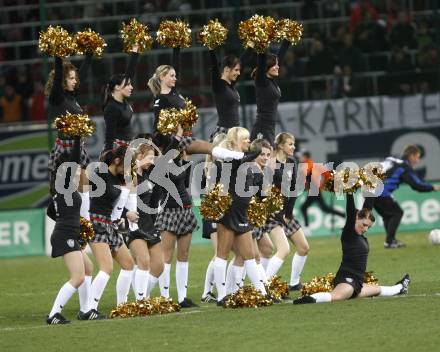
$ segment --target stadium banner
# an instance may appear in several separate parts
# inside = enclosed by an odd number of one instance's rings
[[[291,131],[297,139],[297,148],[305,148],[310,151],[315,162],[333,161],[336,165],[343,161],[355,161],[361,166],[370,161],[381,160],[390,155],[399,156],[405,144],[418,143],[423,149],[423,155],[417,169],[421,176],[429,180],[440,180],[440,164],[437,159],[440,154],[440,94],[410,96],[397,98],[385,97],[357,98],[280,104],[277,131]],[[47,132],[47,126],[43,124],[23,127],[0,126],[0,210],[41,207],[46,204],[48,197],[48,175],[47,166],[49,150]],[[195,135],[207,140],[217,121],[216,109],[212,108],[198,108],[199,121],[193,131]],[[104,122],[101,116],[94,118],[97,125],[96,133],[91,137],[86,139],[86,147],[93,160],[97,160],[104,144]],[[134,115],[133,130],[136,134],[152,130],[153,116],[150,112]],[[255,118],[256,112],[256,105],[247,105],[242,108],[241,125],[250,128]],[[199,162],[203,158],[198,156],[193,159]]]
[[[9,211],[4,211],[0,212],[0,258],[25,256],[42,255],[45,253],[44,248],[45,243],[44,234],[44,209],[29,209],[31,210]]]

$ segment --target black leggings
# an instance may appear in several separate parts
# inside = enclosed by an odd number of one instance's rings
[[[397,229],[403,216],[403,211],[397,202],[393,198],[389,197],[378,197],[376,198],[367,198],[364,207],[371,208],[371,203],[373,203],[373,207],[379,214],[383,218],[384,226],[386,233],[386,242],[390,243],[396,239],[396,235]]]
[[[302,204],[301,209],[302,214],[304,219],[305,227],[309,226],[309,221],[307,211],[310,206],[315,202],[318,202],[318,204],[322,211],[328,213],[342,217],[346,217],[344,213],[327,205],[322,197],[321,193],[317,193],[319,194],[316,196],[308,196],[304,203]]]

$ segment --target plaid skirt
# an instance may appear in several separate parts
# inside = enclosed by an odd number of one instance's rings
[[[193,141],[195,141],[195,138],[191,136],[185,136],[179,141],[178,148],[180,150],[186,150]]]
[[[178,236],[185,235],[194,232],[198,227],[197,220],[191,208],[166,208],[156,216],[155,227],[160,231],[168,231]]]
[[[55,140],[55,144],[51,151],[49,156],[48,169],[51,171],[55,171],[56,160],[64,153],[69,153],[73,150],[74,140],[72,139],[62,139],[58,138]],[[90,158],[85,148],[83,139],[81,139],[80,156],[80,165],[84,170],[90,162]]]
[[[90,214],[92,224],[95,231],[95,237],[89,242],[96,243],[105,243],[109,245],[111,251],[116,252],[124,243],[122,236],[116,231],[115,225],[111,222],[110,218],[95,214]]]
[[[282,226],[287,237],[291,236],[299,230],[302,227],[294,217],[289,221],[287,223],[280,219],[280,218],[276,216],[274,217],[269,217],[264,225],[258,228],[255,228],[252,233],[252,237],[257,240],[260,240],[264,233],[268,233],[269,234],[272,230],[278,226]]]
[[[209,142],[212,143],[215,137],[219,134],[227,134],[229,130],[229,128],[223,127],[217,125],[215,129],[211,134],[209,138]]]

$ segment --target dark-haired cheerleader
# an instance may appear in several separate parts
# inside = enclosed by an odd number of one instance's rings
[[[352,194],[347,194],[347,202],[346,209],[347,219],[341,235],[342,251],[343,255],[341,264],[334,281],[335,288],[330,292],[321,292],[313,294],[309,296],[303,296],[293,301],[294,304],[315,303],[329,302],[359,297],[360,298],[378,296],[392,296],[407,293],[410,280],[409,274],[405,274],[403,278],[393,286],[382,286],[367,284],[363,283],[366,270],[369,250],[368,240],[364,235],[369,228],[374,224],[375,219],[370,209],[363,209],[359,211],[355,208],[354,198]]]
[[[47,324],[66,324],[70,322],[61,315],[62,309],[76,291],[82,286],[84,292],[80,292],[80,299],[81,309],[84,313],[80,312],[78,317],[82,320],[92,320],[100,318],[98,312],[88,309],[88,290],[86,289],[85,280],[86,267],[91,265],[90,261],[81,250],[79,242],[81,198],[77,191],[77,182],[75,179],[77,175],[77,171],[81,170],[78,164],[80,157],[80,137],[75,137],[73,141],[73,145],[70,153],[66,152],[59,154],[54,161],[50,189],[53,200],[53,217],[55,221],[55,226],[51,237],[52,253],[52,258],[63,256],[64,262],[70,274],[70,280],[64,284],[58,293],[52,308],[47,317]],[[68,168],[62,164],[65,162],[74,162],[76,166]],[[69,190],[72,186],[75,190],[71,193]],[[51,213],[48,208],[48,213]]]
[[[219,66],[216,54],[214,50],[209,50],[211,62],[211,84],[214,95],[214,98],[218,115],[218,120],[216,128],[211,135],[210,140],[212,141],[218,133],[226,133],[231,128],[239,125],[239,113],[240,97],[239,93],[235,87],[235,84],[240,75],[242,65],[248,61],[249,57],[252,53],[252,49],[247,49],[240,58],[230,55],[224,57],[221,63],[221,73],[219,70]]]
[[[133,110],[127,99],[131,96],[133,88],[132,83],[139,55],[138,52],[138,45],[133,45],[128,65],[125,74],[116,74],[112,75],[105,88],[103,106],[105,126],[105,134],[104,151],[115,149],[120,146],[129,144],[133,136],[131,125]]]
[[[148,82],[148,86],[152,92],[155,98],[153,109],[154,111],[154,136],[153,140],[156,145],[161,148],[165,148],[170,144],[171,136],[167,136],[160,133],[157,129],[160,113],[164,109],[174,108],[179,109],[183,109],[187,106],[184,98],[179,93],[176,88],[177,76],[179,72],[180,60],[180,48],[173,48],[173,65],[160,65]],[[180,139],[179,149],[184,150],[189,154],[209,154],[219,159],[223,159],[227,158],[236,159],[243,157],[243,153],[228,150],[224,148],[216,147],[205,141],[196,139],[188,135]]]
[[[45,88],[45,94],[48,98],[49,105],[48,109],[49,113],[48,117],[50,122],[56,118],[67,113],[76,114],[83,114],[83,110],[77,100],[80,82],[85,80],[92,60],[92,54],[87,53],[83,62],[79,70],[71,63],[59,57],[55,57],[55,67],[50,73]],[[82,169],[80,179],[79,194],[82,200],[80,215],[89,220],[89,207],[90,203],[88,189],[87,190],[88,182],[85,170],[90,161],[90,159],[84,146],[84,141],[81,139],[79,163]],[[55,171],[55,161],[59,156],[65,152],[69,153],[72,151],[74,140],[70,137],[58,132],[54,147],[52,149],[49,158],[49,163],[48,167],[50,172]]]
[[[125,303],[127,300],[134,263],[129,251],[123,241],[122,237],[117,231],[111,217],[113,209],[121,193],[121,187],[124,183],[124,159],[126,151],[126,147],[118,147],[117,149],[107,151],[103,156],[103,162],[95,171],[90,178],[93,184],[92,191],[97,196],[92,196],[91,200],[90,213],[92,223],[96,234],[90,245],[99,267],[99,271],[92,283],[91,308],[97,310],[98,305],[111,274],[113,270],[113,258],[117,261],[121,268],[116,284],[117,304]]]
[[[255,85],[257,112],[256,120],[253,126],[250,139],[263,138],[272,143],[275,139],[275,129],[277,118],[277,110],[279,101],[281,97],[281,91],[275,79],[279,74],[279,65],[282,61],[290,45],[289,41],[283,39],[277,55],[266,53],[259,53],[257,57],[257,67],[252,74],[255,79]]]

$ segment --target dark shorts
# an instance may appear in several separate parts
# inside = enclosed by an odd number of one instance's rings
[[[361,291],[363,286],[363,279],[343,269],[339,269],[334,280],[334,286],[339,285],[337,284],[343,283],[348,284],[353,287],[354,291],[350,299],[357,297]]]
[[[78,231],[66,232],[54,231],[51,236],[50,242],[51,240],[52,251],[51,255],[53,258],[57,257],[62,256],[70,252],[76,251],[80,251],[81,247],[78,241]]]
[[[249,223],[248,214],[247,216],[248,203],[245,203],[233,200],[232,204],[225,214],[217,223],[220,223],[229,229],[235,232],[236,235],[240,235],[248,232],[253,230],[253,226]]]
[[[203,229],[202,234],[202,238],[207,239],[211,239],[211,235],[217,231],[217,223],[203,219],[202,228]]]
[[[138,231],[129,231],[127,235],[124,236],[124,238],[125,242],[128,247],[133,241],[138,239],[143,240],[147,242],[148,247],[151,247],[161,242],[160,233],[158,230],[146,232],[141,230],[136,230]]]
[[[94,238],[89,242],[94,243],[105,243],[109,245],[111,251],[116,252],[124,243],[122,236],[118,233],[114,225],[96,221],[92,221],[93,226],[96,234]]]
[[[156,218],[155,225],[156,229],[160,231],[167,231],[172,233],[178,236],[185,235],[192,233],[198,228],[197,220],[191,208],[166,208],[158,214]]]

